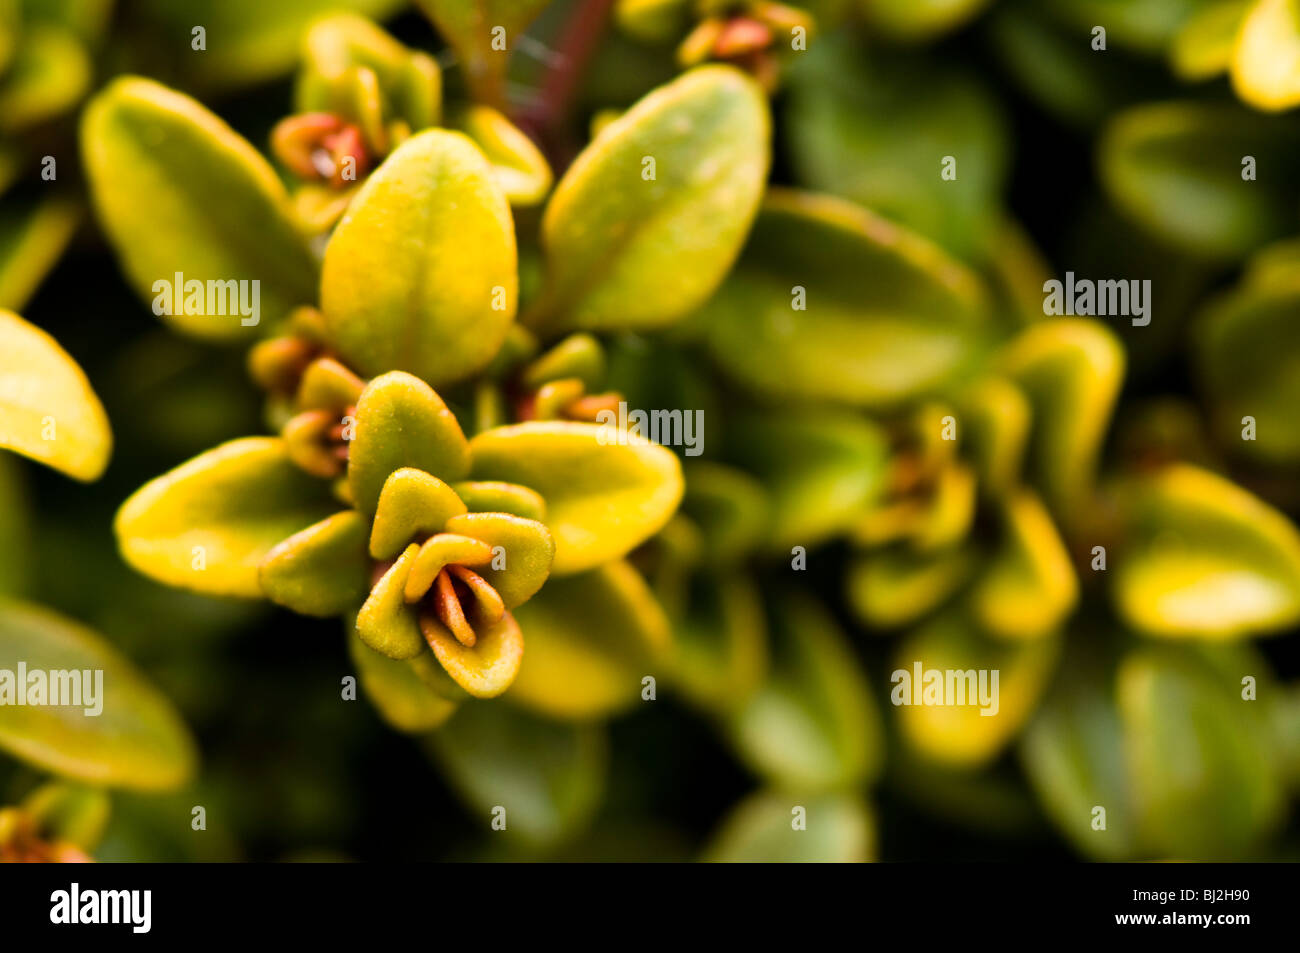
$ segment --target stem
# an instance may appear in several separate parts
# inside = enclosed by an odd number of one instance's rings
[[[544,74],[540,93],[535,103],[517,117],[520,124],[540,141],[558,176],[577,151],[571,142],[562,141],[560,128],[571,109],[580,78],[595,50],[609,18],[614,0],[580,0],[559,38],[555,65]]]

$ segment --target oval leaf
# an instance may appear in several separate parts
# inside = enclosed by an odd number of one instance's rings
[[[365,182],[326,247],[321,284],[321,301],[329,340],[353,368],[367,376],[404,369],[437,386],[464,378],[486,365],[501,347],[517,308],[516,246],[510,209],[486,159],[470,139],[458,133],[433,129],[414,136],[397,148]]]
[[[355,505],[364,513],[375,514],[383,487],[391,475],[404,468],[420,470],[446,483],[464,477],[469,465],[469,446],[455,417],[437,393],[422,380],[402,372],[392,372],[376,378],[369,383],[357,404],[355,434],[350,446],[347,475]]]
[[[990,762],[1011,741],[1034,712],[1054,670],[1061,644],[1059,637],[1014,643],[986,638],[961,612],[953,611],[936,618],[908,635],[895,652],[891,696],[904,742],[927,760],[954,767],[973,768]],[[944,703],[951,678],[955,704],[925,703],[925,691],[942,690],[938,700]],[[937,671],[940,685],[925,680]],[[978,680],[982,672],[985,680],[982,699]],[[969,673],[976,675],[972,685]]]
[[[1300,423],[1295,409],[1300,406],[1300,375],[1295,372],[1294,355],[1300,352],[1300,323],[1294,319],[1300,311],[1300,287],[1244,287],[1212,305],[1200,319],[1196,341],[1198,362],[1218,433],[1222,434],[1226,445],[1265,462],[1283,465],[1300,461]],[[1246,416],[1254,420],[1254,440],[1240,440]],[[1293,262],[1285,262],[1286,276],[1292,282],[1297,272]]]
[[[538,492],[546,502],[548,527],[554,537],[556,550],[552,572],[560,575],[579,572],[622,557],[664,526],[678,506],[684,489],[680,464],[671,452],[642,438],[601,425],[565,422],[533,422],[493,429],[477,435],[470,443],[473,478],[522,484]]]
[[[435,659],[428,652],[407,660],[392,659],[369,648],[353,634],[350,625],[347,639],[350,656],[356,668],[361,686],[385,722],[400,731],[413,734],[423,734],[438,728],[453,715],[460,703],[443,695],[437,688],[446,678]]]
[[[99,218],[121,257],[127,275],[139,294],[154,302],[154,309],[181,330],[207,338],[232,338],[252,335],[261,319],[278,320],[298,306],[316,301],[316,265],[293,221],[287,194],[272,168],[251,145],[196,101],[147,79],[128,77],[116,80],[95,97],[85,112],[81,129],[83,157]],[[200,314],[189,306],[176,283],[205,282]],[[235,303],[228,282],[255,282],[242,302],[252,314],[246,316]]]
[[[1167,243],[1193,253],[1226,258],[1242,257],[1258,246],[1294,231],[1293,214],[1298,189],[1280,171],[1296,149],[1295,130],[1237,107],[1191,103],[1164,103],[1130,108],[1112,120],[1099,145],[1099,177],[1118,208]],[[1242,156],[1255,156],[1260,171],[1258,181],[1242,180]]]
[[[773,647],[769,678],[728,720],[727,727],[740,756],[756,773],[778,785],[817,791],[862,783],[876,773],[882,754],[883,740],[878,712],[872,703],[865,678],[843,635],[824,608],[805,594],[787,590],[772,607]]]
[[[733,67],[705,65],[650,93],[598,134],[560,180],[543,217],[543,241],[547,256],[546,289],[531,322],[551,330],[662,327],[681,319],[709,297],[733,263],[756,212],[768,169],[770,124],[765,96],[754,82]]]
[[[273,438],[253,437],[228,442],[193,459],[142,487],[121,506],[113,525],[123,557],[133,568],[157,581],[207,594],[254,598],[263,596],[257,569],[275,545],[339,509],[326,482],[311,478],[289,460],[283,441]]]
[[[1281,111],[1300,104],[1300,10],[1292,0],[1257,0],[1241,22],[1232,51],[1231,74],[1233,87],[1239,97],[1254,108],[1272,111]]]
[[[0,445],[43,463],[82,481],[96,480],[106,469],[113,445],[107,414],[80,367],[49,335],[9,311],[0,309]]]
[[[128,662],[98,635],[45,609],[12,602],[0,604],[0,723],[0,747],[45,770],[89,784],[155,790],[174,788],[186,782],[195,768],[196,750],[185,726],[169,702]],[[42,704],[16,704],[15,692],[24,692],[28,702],[32,702],[33,676],[40,672],[50,692],[58,681],[49,675],[56,672],[82,673],[82,705],[55,706],[49,693]],[[25,684],[17,684],[21,664],[27,675]]]
[[[762,792],[750,796],[735,807],[712,838],[702,857],[707,862],[730,863],[862,863],[874,860],[876,840],[874,817],[860,797],[852,794],[813,794],[810,798],[786,793]],[[802,811],[807,827],[792,827],[795,809]]]
[[[1270,737],[1261,711],[1241,698],[1240,671],[1216,671],[1190,653],[1166,649],[1137,652],[1124,660],[1118,676],[1117,693],[1123,728],[1126,763],[1134,781],[1134,792],[1144,840],[1157,855],[1192,859],[1225,860],[1243,857],[1284,819],[1286,802]]]
[[[475,811],[490,820],[498,807],[505,809],[509,834],[539,846],[557,843],[583,825],[599,804],[604,785],[608,754],[606,738],[599,726],[561,724],[544,720],[501,702],[470,702],[440,731],[429,737],[429,747],[453,784]]]
[[[1232,638],[1284,630],[1300,620],[1300,534],[1285,516],[1232,482],[1190,465],[1174,465],[1120,489],[1128,517],[1128,540],[1113,569],[1114,596],[1119,612],[1129,624],[1148,634],[1167,637]]]
[[[606,717],[631,705],[639,698],[643,678],[658,671],[672,640],[667,618],[640,575],[622,560],[579,575],[548,581],[541,592],[516,612],[527,645],[524,662],[509,699],[553,718],[586,719]]]
[[[888,405],[935,390],[969,363],[978,350],[984,311],[984,296],[976,276],[931,243],[851,203],[831,197],[773,189],[768,196],[735,271],[690,324],[704,339],[713,357],[730,376],[754,390],[775,396],[833,400],[869,406]]]
[[[274,547],[259,566],[259,579],[264,593],[274,602],[301,614],[326,617],[354,611],[365,599],[370,587],[371,564],[366,545],[368,528],[364,519],[353,510],[334,515],[295,534]]]

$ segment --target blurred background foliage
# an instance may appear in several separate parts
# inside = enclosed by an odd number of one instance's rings
[[[171,699],[193,731],[202,762],[195,783],[173,794],[114,793],[109,821],[95,794],[41,787],[41,771],[0,759],[0,804],[23,804],[61,842],[106,860],[349,859],[1296,859],[1300,834],[1290,810],[1300,778],[1300,462],[1296,156],[1300,17],[1288,0],[820,0],[794,10],[759,2],[647,0],[474,3],[528,32],[502,75],[458,17],[469,4],[383,0],[0,1],[0,302],[52,334],[86,370],[114,425],[115,457],[94,487],[0,457],[0,591],[43,604],[100,632]],[[686,459],[687,496],[675,521],[635,555],[633,581],[609,581],[601,605],[578,604],[556,584],[534,603],[535,652],[592,690],[558,697],[524,678],[502,702],[469,702],[430,736],[394,734],[364,702],[341,702],[340,679],[357,671],[333,626],[266,607],[167,590],[123,565],[110,529],[116,506],[145,481],[222,441],[266,429],[242,350],[188,339],[162,326],[129,288],[86,207],[75,143],[77,104],[116,73],[137,71],[199,98],[259,148],[311,90],[298,67],[305,28],[323,11],[375,17],[399,42],[437,59],[446,101],[495,106],[535,140],[558,175],[601,123],[696,61],[732,61],[765,81],[774,115],[772,184],[739,261],[710,301],[670,329],[603,334],[607,386],[635,407],[704,409],[705,455]],[[1042,282],[1069,271],[1086,278],[1151,279],[1153,322],[1045,318]],[[889,673],[920,658],[928,668],[998,668],[1001,712],[891,706]],[[667,618],[676,647],[653,705],[635,696],[653,634],[623,631],[626,616]],[[525,292],[537,263],[536,165],[525,164],[515,211]],[[505,835],[486,824],[505,790],[514,806]],[[808,28],[807,51],[785,50],[793,26]],[[58,157],[57,182],[38,178],[43,155]],[[808,831],[790,831],[791,805],[807,808]],[[947,415],[961,422],[957,442],[938,438]],[[193,25],[207,27],[207,52],[190,49]],[[190,830],[194,804],[207,807],[207,831]],[[806,288],[808,310],[790,309],[792,287]],[[1257,679],[1257,701],[1242,701],[1242,677]],[[1107,808],[1106,832],[1091,828],[1093,806]],[[1255,417],[1258,439],[1242,440],[1242,416]],[[942,157],[957,159],[956,180],[940,178]],[[806,570],[792,569],[791,547],[806,547]]]

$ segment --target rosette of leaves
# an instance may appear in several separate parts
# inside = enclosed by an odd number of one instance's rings
[[[211,594],[266,598],[306,615],[355,617],[355,631],[366,650],[401,662],[430,681],[428,707],[449,714],[457,698],[498,696],[516,680],[524,650],[524,637],[511,612],[539,591],[549,574],[578,574],[618,559],[669,519],[681,493],[681,477],[672,454],[643,440],[604,446],[595,425],[541,422],[486,430],[468,441],[455,417],[428,384],[404,372],[387,373],[348,393],[313,398],[322,361],[303,376],[307,403],[279,438],[247,438],[216,448],[146,486],[124,504],[115,524],[124,556],[137,569],[163,582]],[[347,402],[355,415],[354,433],[336,439],[339,483],[309,475],[294,460],[303,454],[301,420],[320,412],[329,399]],[[379,691],[380,710],[397,702]],[[337,513],[339,496],[351,507]]]
[[[671,641],[667,620],[643,578],[621,558],[669,519],[682,489],[672,454],[636,438],[623,440],[562,410],[574,404],[567,384],[539,403],[557,412],[484,415],[462,411],[480,393],[501,395],[517,342],[532,340],[538,353],[582,351],[582,337],[679,322],[716,289],[740,249],[763,187],[769,152],[767,106],[753,83],[727,66],[697,69],[649,95],[600,132],[558,183],[541,219],[541,274],[537,293],[523,303],[527,333],[517,326],[516,238],[509,204],[484,152],[460,133],[430,128],[400,143],[364,181],[325,247],[317,300],[315,263],[294,222],[287,196],[256,151],[196,103],[142,79],[121,80],[102,94],[87,113],[83,141],[99,211],[138,290],[178,270],[196,278],[261,274],[265,338],[249,356],[255,377],[272,395],[272,418],[281,437],[236,441],[190,462],[138,493],[119,515],[118,530],[128,560],[154,578],[216,594],[261,596],[258,568],[277,544],[338,512],[337,474],[357,514],[336,519],[330,528],[366,542],[385,480],[405,466],[447,484],[472,516],[495,512],[544,525],[555,545],[551,580],[515,614],[527,648],[507,698],[543,716],[466,703],[440,732],[433,750],[455,783],[477,804],[501,803],[495,775],[481,763],[533,764],[550,741],[522,751],[515,739],[536,731],[569,753],[584,795],[559,808],[542,793],[529,826],[537,841],[550,839],[592,808],[604,750],[594,722],[633,704]],[[361,680],[387,720],[407,731],[426,731],[445,721],[465,691],[448,678],[421,634],[417,657],[393,660],[350,638]],[[430,460],[431,446],[391,447],[374,438],[389,402],[403,420],[433,419],[461,450]],[[180,329],[216,338],[254,334],[230,318],[171,316]],[[559,357],[560,379],[540,370],[527,381],[530,407],[544,385],[575,376]],[[358,611],[378,579],[361,574],[350,606]],[[152,211],[146,220],[128,196],[148,187]],[[402,586],[396,608],[419,619]],[[214,176],[227,186],[215,202],[206,189]],[[163,151],[151,145],[160,134],[173,145]]]

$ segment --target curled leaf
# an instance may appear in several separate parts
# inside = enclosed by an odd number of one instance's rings
[[[461,533],[476,540],[490,548],[489,562],[480,567],[479,574],[500,594],[506,609],[513,609],[530,599],[542,586],[549,575],[556,547],[550,533],[542,523],[504,513],[486,512],[457,515],[448,520],[446,528],[449,533]]]
[[[378,560],[392,559],[405,548],[417,534],[430,535],[441,531],[452,517],[466,512],[466,506],[452,488],[442,481],[419,469],[404,466],[390,474],[383,485],[378,501],[369,540],[369,555]]]
[[[491,164],[494,177],[511,205],[523,207],[539,204],[550,189],[553,179],[549,164],[535,144],[503,114],[487,106],[474,106],[469,108],[460,120],[459,126],[480,148]]]
[[[1093,489],[1098,456],[1123,380],[1125,365],[1124,351],[1114,333],[1100,323],[1084,319],[1063,319],[1041,322],[1026,329],[1005,348],[999,366],[1027,397],[1034,412],[1030,452],[1034,473],[1050,506],[1059,518],[1074,520]]]
[[[1059,627],[1078,599],[1078,583],[1064,543],[1042,503],[1029,491],[1021,491],[1007,500],[1003,510],[1004,537],[1001,547],[991,560],[971,595],[973,613],[988,634],[1011,639],[1034,639],[1046,637]]]

